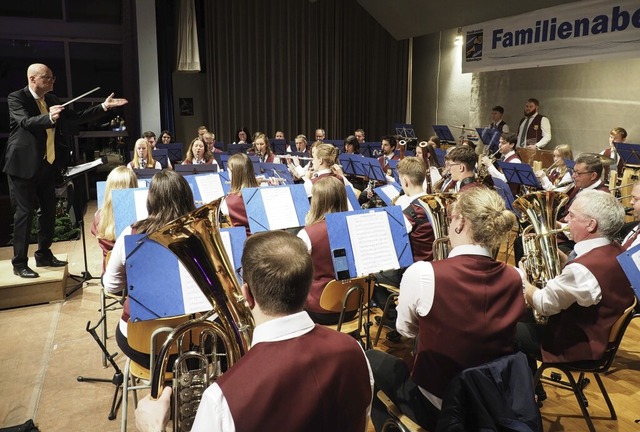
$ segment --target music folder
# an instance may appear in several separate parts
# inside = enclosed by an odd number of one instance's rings
[[[382,271],[390,270],[407,267],[413,263],[413,259],[404,216],[399,206],[387,207],[336,213],[330,213],[325,216],[331,250],[345,248],[350,278],[364,276]]]
[[[497,164],[507,179],[508,183],[519,184],[539,189],[543,189],[534,173],[531,165],[522,163],[509,163],[502,161],[497,161]]]
[[[393,182],[383,186],[374,188],[374,191],[383,201],[388,206],[392,205],[392,200],[400,195],[402,189],[398,182]]]
[[[636,296],[640,297],[640,244],[625,251],[616,257],[617,259],[631,284],[631,285],[635,292]]]
[[[96,168],[101,165],[108,163],[108,159],[106,155],[100,158],[93,161],[81,164],[74,166],[68,167],[64,175],[65,178],[69,179],[81,174],[89,171]]]
[[[251,233],[280,229],[303,227],[305,223],[305,217],[310,207],[307,193],[303,184],[290,185],[250,188],[242,188],[242,196],[248,218],[249,226]]]
[[[432,125],[433,130],[440,140],[441,142],[446,143],[456,143],[456,140],[453,135],[451,131],[447,125]]]
[[[118,189],[112,190],[112,200],[113,204],[116,239],[124,229],[135,222],[146,218],[148,214],[146,206],[146,201],[148,193],[148,188],[137,188],[133,189]]]

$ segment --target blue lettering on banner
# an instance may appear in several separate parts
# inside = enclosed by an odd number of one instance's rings
[[[614,6],[610,15],[599,15],[591,19],[587,17],[579,18],[571,22],[566,20],[558,24],[556,18],[535,21],[535,27],[529,28],[517,29],[513,31],[506,31],[502,28],[493,30],[491,48],[506,48],[553,41],[557,39],[563,40],[579,37],[626,30],[630,25],[636,28],[640,28],[640,8],[634,11],[621,10],[621,6]],[[473,61],[468,51],[466,57],[467,61]],[[467,41],[467,50],[469,50],[469,35]]]

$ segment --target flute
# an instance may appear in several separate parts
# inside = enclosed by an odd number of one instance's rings
[[[300,160],[313,160],[313,158],[311,157],[307,157],[292,155],[288,154],[286,155],[276,155],[276,157],[280,158],[284,158],[288,159],[296,157]]]

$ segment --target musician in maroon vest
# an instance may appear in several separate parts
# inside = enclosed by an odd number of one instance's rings
[[[610,131],[609,138],[609,146],[604,150],[600,152],[601,155],[614,160],[614,164],[617,168],[617,171],[619,176],[623,174],[624,164],[624,160],[619,155],[615,147],[615,143],[625,143],[627,136],[627,131],[621,127],[615,127]],[[605,182],[609,182],[610,166],[607,165],[603,174]]]
[[[500,161],[507,163],[522,163],[516,152],[517,136],[514,134],[506,134],[502,133],[500,137],[498,150],[501,156]],[[494,162],[487,156],[483,156],[480,163],[485,166],[491,176],[501,179],[503,182],[507,183],[507,179],[504,173],[494,166]],[[513,196],[519,195],[520,189],[520,184],[508,183]]]
[[[230,191],[221,207],[221,212],[229,217],[234,227],[240,226],[245,227],[247,235],[250,235],[249,222],[241,192],[243,188],[253,188],[258,186],[252,162],[246,154],[242,153],[237,153],[228,158],[227,167],[231,180],[231,184]]]
[[[311,282],[312,262],[303,242],[291,234],[279,231],[257,233],[247,240],[242,257],[243,279],[242,291],[256,322],[251,350],[204,392],[192,430],[194,432],[212,431],[241,432],[248,431],[363,432],[367,430],[373,383],[373,378],[365,355],[356,340],[345,334],[314,324],[303,308]],[[137,430],[148,432],[161,430],[164,413],[169,410],[163,398],[159,401],[142,400],[136,413]]]
[[[343,184],[337,178],[329,176],[319,179],[312,187],[313,197],[309,211],[306,217],[306,227],[298,232],[298,237],[302,239],[306,245],[313,262],[313,278],[310,291],[305,304],[305,309],[314,322],[321,324],[337,324],[341,313],[334,313],[323,309],[320,305],[320,298],[327,283],[335,279],[334,266],[331,257],[331,253],[325,217],[326,213],[342,212],[348,210],[346,191]],[[344,317],[350,319],[355,316],[356,310]]]
[[[389,160],[397,160],[401,158],[395,152],[397,145],[397,139],[393,136],[384,136],[381,140],[381,156],[378,157],[378,161],[386,176],[390,170],[389,164]]]
[[[627,233],[622,242],[622,247],[626,250],[636,246],[640,243],[640,224],[635,224],[631,230]],[[634,186],[631,192],[631,198],[630,203],[633,209],[634,216],[638,220],[640,220],[640,182],[637,182]]]
[[[575,242],[575,258],[570,256],[560,275],[548,281],[541,290],[525,281],[525,300],[539,315],[548,317],[548,323],[545,327],[530,322],[518,324],[518,338],[522,351],[531,357],[530,365],[535,372],[535,359],[541,359],[546,362],[567,362],[596,360],[602,357],[607,347],[609,334],[614,323],[633,302],[634,294],[629,282],[616,258],[624,249],[612,239],[624,223],[624,208],[611,193],[587,189],[579,194],[570,207],[567,219],[571,235]],[[546,396],[540,387],[535,391],[539,395]]]
[[[457,374],[467,368],[479,365],[515,351],[516,324],[524,314],[525,307],[522,295],[523,280],[519,270],[492,258],[491,250],[502,242],[516,221],[514,214],[506,210],[504,201],[497,192],[486,188],[472,188],[461,193],[454,205],[449,233],[453,248],[448,258],[440,261],[414,263],[404,274],[401,284],[396,329],[406,337],[417,337],[417,347],[415,359],[409,369],[403,360],[381,351],[373,350],[367,352],[374,374],[376,385],[386,393],[409,417],[428,430],[434,430],[448,382]],[[371,418],[379,431],[387,411],[374,399]]]
[[[458,145],[446,154],[445,159],[445,167],[448,168],[451,175],[451,179],[456,182],[455,187],[455,192],[461,192],[470,188],[481,186],[477,181],[474,170],[477,162],[477,155],[472,147],[465,145]]]
[[[312,155],[313,158],[311,167],[308,171],[304,180],[304,185],[308,196],[311,197],[313,184],[323,177],[334,177],[341,181],[344,185],[352,185],[343,175],[342,169],[337,163],[338,150],[334,145],[326,143],[314,144]]]
[[[526,147],[532,150],[543,148],[551,141],[551,126],[548,118],[538,113],[539,101],[533,97],[527,100],[524,109],[524,115],[519,124],[518,135],[518,147]]]

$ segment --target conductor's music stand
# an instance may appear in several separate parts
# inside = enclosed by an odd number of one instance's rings
[[[451,144],[455,144],[456,140],[451,131],[447,125],[432,125],[433,130],[438,137],[442,143]]]

